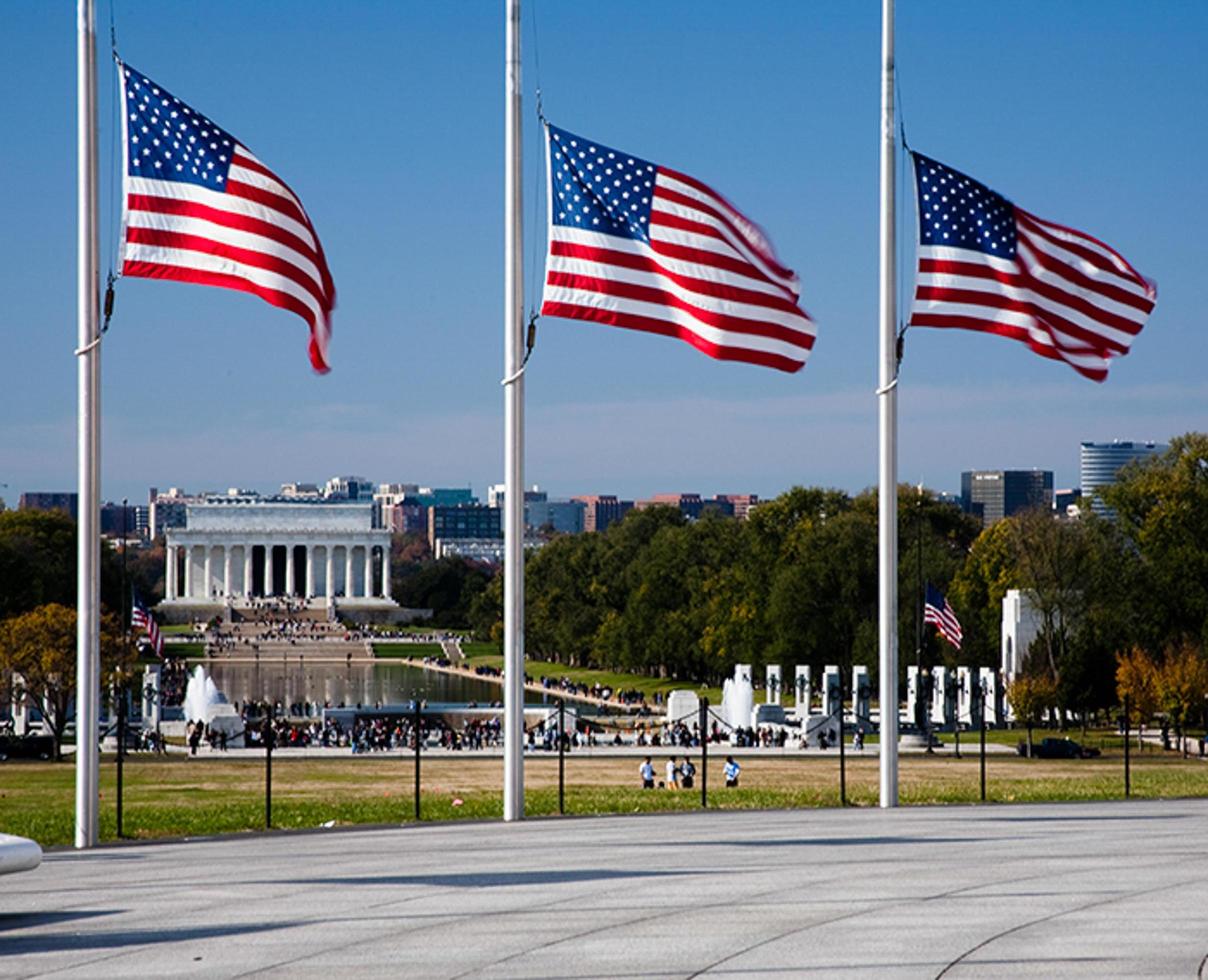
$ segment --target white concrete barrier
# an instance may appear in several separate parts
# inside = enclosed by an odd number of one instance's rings
[[[0,875],[35,869],[41,863],[42,851],[38,844],[31,840],[21,837],[0,833]]]

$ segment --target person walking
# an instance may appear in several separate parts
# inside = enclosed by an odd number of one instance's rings
[[[685,756],[683,763],[680,770],[681,778],[681,786],[685,789],[690,789],[694,787],[694,777],[696,772],[696,768],[690,758]]]
[[[639,771],[643,789],[654,789],[655,770],[652,764],[652,760],[650,756],[646,756],[644,761],[640,766]]]
[[[737,788],[741,768],[731,755],[728,755],[723,770],[723,774],[726,788]]]
[[[680,771],[676,756],[671,756],[666,765],[666,788],[670,790],[677,790],[681,787],[679,781],[680,775]]]

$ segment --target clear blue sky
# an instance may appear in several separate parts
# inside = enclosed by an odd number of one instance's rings
[[[475,487],[502,479],[503,3],[311,2],[172,4],[115,0],[119,45],[126,59],[229,130],[295,187],[320,233],[338,289],[330,376],[311,375],[302,320],[242,293],[134,279],[119,284],[115,322],[103,345],[103,496],[143,500],[147,486],[276,488],[279,483],[355,472],[375,480]],[[539,2],[524,9],[527,282],[538,285],[545,236],[533,96],[539,65],[547,115],[560,125],[696,176],[720,190],[769,232],[783,261],[798,271],[820,334],[811,362],[797,375],[714,361],[675,341],[569,321],[543,320],[528,376],[528,478],[555,493],[778,492],[798,482],[858,489],[876,482],[876,347],[879,4],[863,2]],[[910,144],[986,182],[1030,211],[1102,237],[1160,285],[1157,309],[1131,352],[1099,386],[1011,341],[961,332],[913,331],[900,387],[900,478],[955,490],[961,468],[1053,468],[1058,486],[1076,485],[1078,441],[1169,436],[1208,425],[1208,277],[1205,95],[1208,91],[1208,3],[928,3],[899,0],[897,44],[901,91]],[[9,4],[1,43],[8,82],[0,108],[6,232],[1,238],[4,353],[0,366],[0,494],[75,488],[75,93],[73,4]],[[102,57],[103,257],[112,251],[112,69]],[[914,201],[904,186],[902,239],[909,257]],[[101,35],[106,34],[110,0],[98,0]]]

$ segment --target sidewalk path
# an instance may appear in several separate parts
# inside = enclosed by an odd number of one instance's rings
[[[88,977],[279,977],[406,976],[410,978],[821,977],[1196,977],[1208,955],[1208,805],[1203,800],[1059,805],[695,813],[262,835],[48,853],[40,869],[8,877],[0,896],[0,975]]]

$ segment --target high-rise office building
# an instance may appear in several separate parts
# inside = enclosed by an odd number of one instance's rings
[[[59,511],[66,513],[75,520],[78,515],[78,492],[26,492],[19,496],[18,510]]]
[[[1116,441],[1108,443],[1082,442],[1080,448],[1081,491],[1084,499],[1089,501],[1095,512],[1103,516],[1111,516],[1111,511],[1098,498],[1096,491],[1115,482],[1118,473],[1128,463],[1165,452],[1169,446],[1152,442]]]
[[[586,532],[605,531],[608,526],[622,518],[634,506],[633,502],[620,500],[614,495],[581,495],[571,499],[585,503],[584,528]]]
[[[1053,497],[1053,472],[1044,470],[999,470],[995,471],[963,471],[961,477],[961,509],[980,518],[984,526],[988,527],[1002,519],[1025,510],[1038,508],[1051,509]]]

